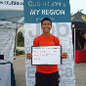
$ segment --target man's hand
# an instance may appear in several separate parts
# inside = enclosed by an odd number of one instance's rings
[[[61,53],[62,59],[66,59],[67,57],[67,53],[62,53],[62,55]]]
[[[27,57],[26,55],[27,59],[31,60],[30,59],[32,58],[32,54],[31,53],[27,53]]]

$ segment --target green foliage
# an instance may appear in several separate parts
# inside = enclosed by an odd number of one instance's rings
[[[16,55],[24,55],[25,52],[22,50],[18,50],[18,48],[16,51]]]
[[[17,46],[22,47],[24,47],[24,38],[22,32],[19,32],[17,38]]]

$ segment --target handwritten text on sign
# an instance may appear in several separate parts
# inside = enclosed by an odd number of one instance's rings
[[[49,65],[53,64],[51,65],[56,64],[60,64],[61,59],[60,56],[61,52],[60,51],[60,46],[42,46],[40,47],[32,47],[32,64],[37,64],[35,65],[39,64],[37,65],[42,64],[40,65],[45,64],[49,64],[47,65],[51,64]]]

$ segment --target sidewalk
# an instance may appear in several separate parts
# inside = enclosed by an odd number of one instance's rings
[[[23,57],[16,57],[16,61],[15,59],[13,64],[14,66],[15,79],[16,81],[16,86],[26,86],[26,82],[25,73],[25,58]]]
[[[76,85],[74,86],[86,86],[86,63],[79,63],[77,64],[76,62],[75,67],[75,81]]]
[[[16,82],[16,86],[26,86],[26,82],[25,73],[25,61],[24,57],[20,56],[15,59],[17,60],[14,60],[14,70]],[[74,69],[75,67],[75,81],[76,85],[74,86],[86,86],[86,63],[81,63],[77,64],[76,62]]]

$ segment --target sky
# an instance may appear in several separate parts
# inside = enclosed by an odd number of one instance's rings
[[[73,14],[77,12],[79,9],[79,11],[82,10],[82,13],[86,14],[86,0],[70,0],[70,6],[72,15]]]

